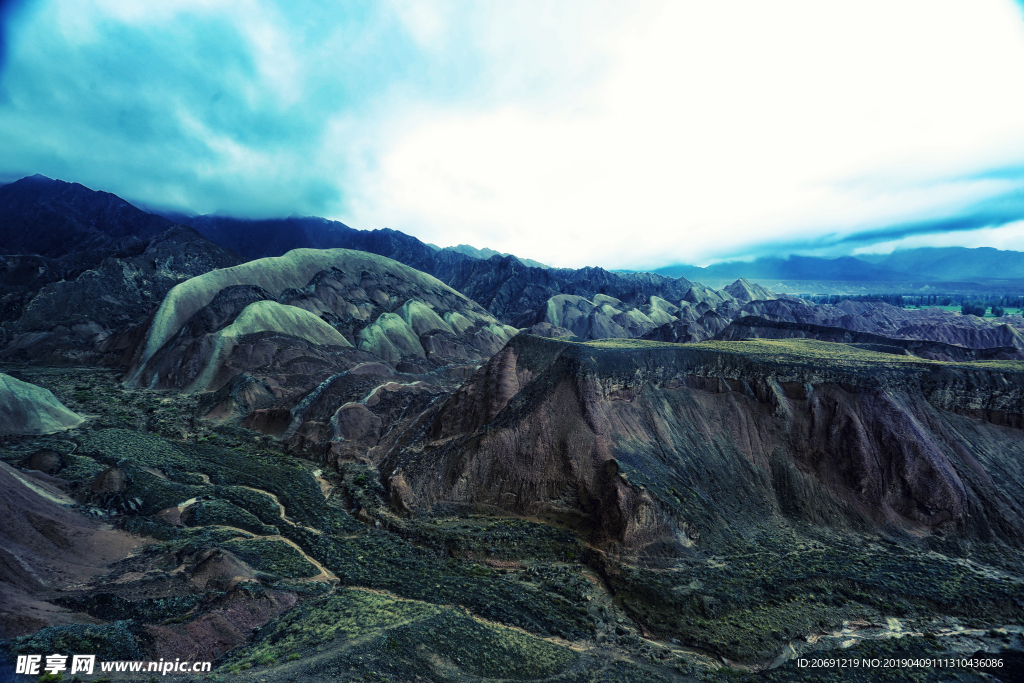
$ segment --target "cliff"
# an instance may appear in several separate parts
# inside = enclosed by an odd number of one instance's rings
[[[651,554],[677,554],[693,544],[711,544],[792,518],[842,528],[890,527],[918,534],[943,533],[1019,545],[1024,538],[1024,477],[1018,465],[1024,455],[1024,363],[1008,361],[943,362],[812,340],[709,342],[684,346],[632,340],[576,343],[519,335],[441,406],[428,414],[397,443],[378,448],[381,472],[389,473],[393,495],[410,511],[448,504],[501,509],[521,516],[559,515],[587,529],[593,542]]]

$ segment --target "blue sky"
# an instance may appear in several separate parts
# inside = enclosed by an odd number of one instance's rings
[[[437,244],[486,246],[562,266],[644,268],[795,252],[833,256],[932,245],[990,246],[1024,251],[1024,19],[1019,5],[1008,0],[884,0],[780,2],[414,2],[338,3],[196,0],[22,0],[0,9],[0,179],[40,173],[115,193],[143,206],[254,217],[320,214],[362,229],[392,227]]]

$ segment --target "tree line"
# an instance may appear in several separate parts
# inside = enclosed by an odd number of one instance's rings
[[[871,294],[861,295],[827,294],[804,296],[803,298],[817,304],[837,304],[843,301],[868,302],[880,302],[903,308],[924,308],[932,306],[946,307],[960,305],[962,315],[974,315],[982,318],[989,310],[994,317],[1002,317],[1013,310],[1024,311],[1024,296],[1010,295],[979,297],[972,298],[966,295],[955,296],[938,294],[922,295],[892,294]]]

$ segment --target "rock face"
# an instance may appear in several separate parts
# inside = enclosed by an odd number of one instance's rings
[[[299,249],[280,257],[262,259],[195,277],[171,290],[152,319],[128,376],[131,383],[161,388],[177,388],[197,392],[217,390],[246,369],[290,362],[295,347],[324,349],[321,354],[357,348],[363,355],[342,354],[351,361],[383,360],[393,367],[405,361],[422,362],[428,367],[486,359],[503,345],[516,331],[499,323],[476,304],[431,276],[389,259],[358,251]]]
[[[209,417],[222,420],[238,419],[247,427],[286,440],[293,449],[329,453],[332,459],[362,457],[383,433],[416,417],[423,408],[455,387],[517,332],[499,322],[481,307],[433,277],[390,259],[359,251],[299,249],[280,257],[266,258],[192,278],[171,290],[137,341],[126,379],[130,385],[199,393]]]
[[[537,314],[519,321],[539,336],[556,337],[568,336],[556,330],[566,330],[580,340],[615,338],[639,338],[682,343],[701,341],[719,333],[739,311],[742,305],[757,300],[775,300],[778,295],[741,279],[722,290],[715,290],[696,283],[689,283],[677,304],[653,294],[640,306],[603,294],[596,294],[590,299],[575,295],[561,294],[551,297]]]
[[[64,259],[56,259],[33,255],[0,255],[0,323],[16,320],[22,313],[26,305],[44,285],[63,280],[73,280],[87,268],[78,262],[69,263]]]
[[[124,532],[106,529],[96,521],[85,518],[68,507],[74,502],[47,482],[19,472],[5,463],[0,463],[0,514],[5,522],[0,527],[0,639],[35,631],[44,626],[75,620],[75,615],[41,599],[40,593],[72,583],[79,583],[99,573],[105,564],[120,558],[139,542]]]
[[[1024,542],[1024,478],[1013,463],[1024,457],[1024,364],[950,364],[814,341],[712,342],[681,347],[632,341],[580,344],[520,335],[399,443],[389,446],[380,468],[400,478],[401,506],[415,511],[447,503],[498,509],[522,515],[562,515],[590,524],[592,540],[650,554],[674,554],[695,543],[724,540],[787,516],[838,527],[897,525],[920,535],[935,531],[1020,545]]]
[[[634,308],[648,303],[652,296],[667,300],[679,300],[693,284],[684,279],[673,279],[650,273],[613,273],[600,268],[565,269],[547,268],[531,268],[512,256],[494,256],[485,261],[472,259],[438,273],[438,277],[479,303],[502,321],[520,327],[526,327],[542,321],[550,298],[559,295],[569,295],[596,302],[596,297],[600,295],[619,300],[629,307]]]
[[[556,269],[510,255],[491,254],[462,245],[458,248],[436,249],[411,236],[389,229],[367,231],[353,229],[339,222],[311,217],[252,221],[212,216],[174,217],[192,226],[206,237],[249,258],[276,256],[298,248],[344,248],[369,252],[390,258],[432,275],[479,303],[502,322],[519,327],[528,326],[523,320],[536,317],[552,296],[563,294],[591,299],[600,293],[635,305],[645,304],[652,295],[672,300],[680,299],[691,285],[690,281],[648,273],[614,273],[600,268]]]
[[[174,284],[212,269],[228,267],[242,262],[239,256],[205,239],[194,230],[143,211],[109,193],[93,191],[80,185],[33,175],[0,188],[0,292],[0,342],[5,356],[13,359],[55,362],[116,363],[128,340],[119,339],[128,329],[145,321]]]
[[[881,335],[894,338],[927,340],[979,349],[1009,346],[1024,350],[1024,320],[1019,316],[1008,316],[994,323],[975,316],[958,314],[937,309],[905,309],[878,302],[862,302],[846,301],[833,305],[815,305],[800,299],[789,298],[772,301],[755,301],[744,306],[739,314],[743,316],[754,316],[770,320],[813,324]]]
[[[45,283],[37,289],[20,285],[24,299],[17,310],[12,310],[12,319],[4,322],[0,332],[9,341],[2,353],[8,357],[22,360],[43,359],[53,362],[77,362],[116,363],[125,347],[134,341],[123,337],[132,327],[142,324],[151,315],[167,293],[178,283],[211,270],[236,265],[240,260],[238,256],[204,239],[190,228],[178,225],[145,242],[137,255],[120,258],[111,257],[71,279]],[[6,257],[9,262],[26,261],[29,257]]]
[[[655,322],[640,309],[626,305],[620,300],[604,295],[596,295],[592,301],[579,296],[561,294],[548,299],[542,317],[531,324],[536,325],[549,325],[570,330],[578,338],[583,340],[605,338],[631,338],[638,337],[656,327]],[[651,297],[665,304],[669,303],[655,297]]]
[[[5,374],[0,374],[0,435],[38,435],[59,432],[79,425],[85,420],[67,408],[48,390],[17,379]]]
[[[725,287],[722,291],[730,296],[738,302],[744,304],[754,301],[760,300],[765,301],[780,298],[776,294],[760,285],[742,278],[737,280],[733,283]]]

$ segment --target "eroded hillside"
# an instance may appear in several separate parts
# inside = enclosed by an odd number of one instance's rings
[[[361,251],[301,249],[248,263],[180,226],[141,240],[122,236],[117,225],[97,234],[103,248],[89,255],[9,256],[4,284],[5,427],[0,445],[0,504],[7,510],[0,598],[7,655],[87,648],[107,659],[210,659],[218,676],[249,680],[730,680],[737,672],[759,680],[803,680],[795,655],[840,652],[863,656],[1004,653],[1021,650],[1024,386],[1019,328],[941,312],[911,312],[875,304],[815,306],[739,280],[722,290],[651,275],[530,268],[510,256],[481,260],[414,250],[449,283],[390,259]],[[375,248],[405,255],[414,238],[385,230],[367,237]],[[91,201],[61,216],[70,229],[103,202]],[[519,334],[502,319],[549,338]]]

